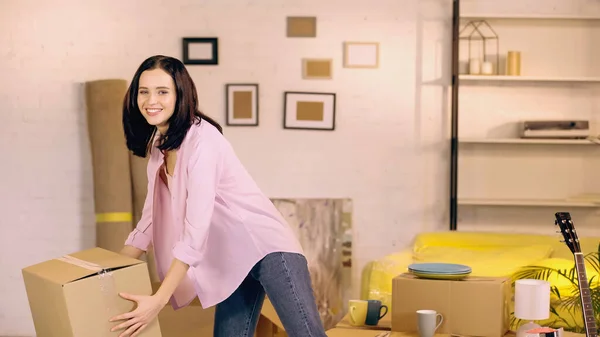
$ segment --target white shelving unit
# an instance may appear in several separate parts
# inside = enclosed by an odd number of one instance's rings
[[[480,206],[512,206],[535,207],[600,207],[600,200],[591,200],[587,201],[583,200],[579,201],[575,200],[561,199],[462,199],[458,202],[459,205]]]
[[[465,139],[460,139],[458,143],[465,144],[529,144],[552,145],[600,145],[600,139],[534,139],[512,138],[467,138]]]
[[[466,13],[461,14],[461,19],[468,20],[477,20],[481,19],[488,20],[496,20],[500,19],[507,20],[573,20],[577,21],[584,20],[588,20],[593,21],[600,20],[600,16],[567,15],[546,15],[542,14],[540,15],[524,14],[526,15],[518,14],[496,14],[490,13],[486,14]]]
[[[570,211],[578,225],[593,229],[600,236],[600,139],[523,139],[519,137],[518,124],[524,120],[557,119],[585,119],[591,121],[593,137],[600,133],[595,127],[600,118],[600,66],[596,60],[600,59],[600,49],[596,41],[600,40],[600,16],[499,14],[495,13],[462,13],[461,28],[470,20],[486,20],[499,37],[499,51],[490,43],[487,54],[500,53],[499,75],[459,75],[458,219],[457,230],[503,230],[527,231],[541,225],[552,231],[553,217],[555,211]],[[521,51],[521,76],[503,76],[503,58],[509,50]],[[464,56],[467,42],[462,41],[459,48],[461,62],[469,61]],[[502,224],[503,228],[490,228]],[[487,60],[496,60],[494,55]]]
[[[496,75],[460,75],[459,78],[462,81],[484,81],[521,82],[560,82],[587,83],[600,83],[600,77],[555,77],[533,76],[518,76]]]

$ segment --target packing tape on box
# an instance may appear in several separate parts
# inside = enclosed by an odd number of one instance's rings
[[[77,258],[69,255],[65,255],[56,259],[58,260],[87,269],[96,273],[100,281],[100,288],[107,314],[111,317],[121,313],[115,311],[117,310],[116,302],[116,298],[118,295],[116,291],[115,283],[113,277],[112,272],[98,264],[83,260]]]
[[[96,222],[100,223],[111,222],[126,222],[131,221],[133,220],[133,216],[131,212],[109,212],[107,213],[97,213],[96,216]]]
[[[100,265],[83,260],[74,257],[69,255],[65,255],[56,259],[58,260],[72,264],[93,271],[97,272],[101,272],[105,270],[105,269],[100,266]]]

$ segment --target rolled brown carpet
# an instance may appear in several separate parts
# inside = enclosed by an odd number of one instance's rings
[[[85,95],[87,110],[88,130],[91,147],[94,187],[94,198],[96,217],[96,243],[98,247],[118,252],[122,249],[125,240],[132,229],[132,188],[129,152],[126,146],[122,123],[122,106],[127,87],[127,81],[119,79],[108,79],[104,80],[90,81],[85,83]]]
[[[135,226],[141,217],[142,212],[147,192],[147,184],[148,180],[147,175],[147,168],[148,158],[141,158],[130,153],[130,164],[131,174],[133,193],[132,192],[133,200],[133,226]],[[158,274],[156,268],[152,247],[149,247],[148,252],[142,259],[148,262],[148,266],[151,279],[154,283],[159,281]]]
[[[134,155],[130,151],[130,165],[132,186],[133,224],[135,226],[141,217],[147,191],[147,168],[148,158],[142,158]]]

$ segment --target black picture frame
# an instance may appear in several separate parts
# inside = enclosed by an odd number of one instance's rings
[[[229,83],[225,85],[225,110],[226,126],[259,126],[259,83]],[[248,120],[240,120],[236,121],[233,115],[233,111],[229,111],[233,106],[230,95],[235,89],[240,89],[242,88],[248,89],[252,92],[253,98],[253,105],[254,115]]]
[[[184,37],[182,40],[182,45],[183,63],[191,65],[218,65],[219,58],[218,47],[218,37]],[[212,53],[211,58],[207,59],[196,59],[192,58],[189,54],[190,46],[192,44],[210,44],[212,49]]]
[[[283,129],[300,130],[327,131],[335,131],[336,115],[336,93],[318,92],[284,91],[283,120]],[[325,105],[327,99],[329,99],[331,105],[329,111],[331,114],[329,121],[325,121],[327,110],[324,106],[323,116],[324,120],[321,122],[314,121],[304,122],[304,126],[294,125],[288,121],[288,117],[292,116],[290,111],[287,110],[292,107],[287,104],[294,100],[294,96],[305,96],[323,97],[323,101]],[[320,123],[324,125],[321,126],[317,125]]]

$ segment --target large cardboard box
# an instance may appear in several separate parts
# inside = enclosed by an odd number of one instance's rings
[[[198,304],[193,303],[185,307],[175,311],[170,304],[164,307],[159,314],[160,326],[163,337],[190,337],[213,336],[214,316],[215,307],[204,309]]]
[[[424,309],[434,310],[443,315],[444,321],[437,332],[441,334],[449,334],[465,336],[496,337],[502,337],[507,333],[509,325],[508,304],[510,293],[510,279],[504,278],[468,277],[462,280],[444,280],[420,279],[409,273],[405,273],[394,278],[392,282],[392,331],[407,332],[417,332],[417,310]]]
[[[122,331],[110,332],[111,328],[118,323],[108,321],[112,316],[130,311],[135,307],[136,303],[122,298],[117,293],[124,292],[142,295],[152,295],[152,289],[147,266],[145,262],[99,248],[93,248],[53,259],[24,268],[22,272],[37,337],[117,337]],[[138,337],[162,337],[159,323],[156,319]]]
[[[256,331],[255,332],[254,337],[286,337],[285,329],[275,309],[267,296],[265,298],[259,319]]]
[[[202,308],[200,301],[196,298],[187,306],[178,310],[174,310],[170,305],[165,306],[159,314],[160,326],[163,337],[189,337],[212,336],[214,327],[215,306],[206,309]],[[266,297],[254,336],[255,337],[287,337],[282,324],[270,300]],[[152,285],[154,293],[158,290],[161,284],[153,281]]]
[[[169,304],[164,307],[159,314],[160,327],[163,337],[188,337],[213,336],[214,320],[215,306],[206,309],[202,308],[200,301],[196,298],[187,306],[176,310]],[[152,282],[153,294],[157,291],[162,284],[159,282]]]

